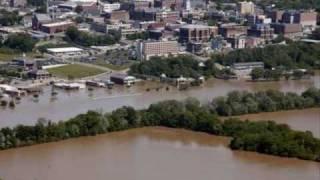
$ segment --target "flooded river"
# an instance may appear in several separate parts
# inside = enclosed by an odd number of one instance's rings
[[[175,88],[171,87],[167,92],[165,86],[157,92],[154,88],[160,87],[161,85],[151,82],[143,82],[130,88],[122,87],[116,87],[112,90],[104,89],[97,89],[93,91],[83,90],[72,92],[58,91],[57,99],[53,100],[51,97],[51,88],[49,87],[44,88],[44,93],[40,95],[38,100],[35,100],[31,95],[22,99],[15,109],[5,108],[7,109],[0,109],[0,127],[9,126],[14,126],[18,124],[23,124],[32,125],[40,118],[46,118],[54,121],[63,120],[85,112],[89,110],[101,110],[105,112],[111,111],[119,107],[126,105],[132,106],[136,108],[142,108],[147,107],[152,103],[168,99],[175,99],[180,100],[189,97],[194,97],[203,102],[207,102],[215,97],[225,95],[229,92],[235,90],[240,90],[257,91],[270,89],[274,89],[286,92],[288,91],[300,93],[310,87],[314,86],[320,88],[320,76],[318,72],[316,76],[308,80],[269,82],[261,82],[255,83],[235,80],[227,81],[212,79],[208,81],[201,87],[193,87],[186,91],[179,91]],[[152,89],[148,92],[146,91],[147,87]]]
[[[255,180],[320,180],[320,163],[271,156],[248,152],[231,151],[227,146],[229,140],[226,138],[182,130],[175,130],[164,128],[143,128],[92,137],[86,137],[58,142],[2,151],[0,151],[0,176],[6,180],[62,180],[66,179],[83,180],[104,180],[108,179],[125,180],[162,180],[166,179],[189,180],[201,179],[202,180],[210,180],[214,179],[225,180],[246,180],[250,179]]]
[[[263,113],[245,115],[239,116],[234,116],[241,119],[246,120],[246,119],[254,121],[265,120],[272,120],[277,122],[278,123],[288,124],[292,129],[304,131],[311,131],[314,135],[316,137],[320,138],[320,108],[315,108],[311,109],[299,110],[283,111],[279,112]]]

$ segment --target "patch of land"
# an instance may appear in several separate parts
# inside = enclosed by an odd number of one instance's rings
[[[70,64],[65,66],[54,68],[48,69],[49,72],[55,76],[59,77],[72,79],[75,78],[81,78],[90,76],[94,76],[105,72],[104,70],[93,67],[89,67],[84,65],[74,64]]]

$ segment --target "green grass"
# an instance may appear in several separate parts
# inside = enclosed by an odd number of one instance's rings
[[[0,53],[0,61],[10,61],[14,58],[17,57],[17,54],[12,54]]]
[[[94,64],[105,67],[115,71],[119,71],[124,70],[129,68],[130,66],[129,64],[125,65],[117,65],[109,64],[101,62],[98,62]]]
[[[80,78],[97,75],[106,72],[102,70],[97,68],[92,67],[88,67],[83,65],[73,64],[69,64],[71,65],[68,65],[60,67],[48,69],[49,72],[55,76],[65,78],[71,78],[69,79],[77,78],[75,79]]]
[[[0,61],[7,62],[13,60],[15,58],[17,58],[22,57],[23,53],[21,52],[12,52],[10,51],[6,52],[5,50],[1,49],[0,52]],[[26,57],[31,59],[33,58],[40,57],[41,55],[34,52],[28,52],[27,54],[26,52]]]

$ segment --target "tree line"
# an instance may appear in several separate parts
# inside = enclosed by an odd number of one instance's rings
[[[9,34],[6,40],[0,40],[0,47],[5,50],[7,48],[10,53],[10,50],[16,50],[22,52],[28,52],[32,51],[35,46],[37,42],[37,40],[33,39],[29,34],[23,33],[18,33],[14,34]]]
[[[181,76],[188,77],[196,78],[200,76],[207,75],[205,76],[215,75],[218,71],[212,62],[206,62],[205,66],[200,66],[199,62],[191,56],[185,55],[182,55],[174,57],[172,56],[166,57],[151,57],[150,60],[135,64],[130,67],[129,74],[139,74],[155,76],[160,77],[163,73],[168,77],[173,78],[177,78]]]
[[[286,93],[274,90],[260,91],[261,92],[252,93],[245,91],[234,91],[227,94],[227,96],[214,98],[210,104],[210,106],[218,115],[223,116],[230,116],[247,114],[252,113],[267,112],[271,112],[284,110],[301,109],[320,106],[320,90],[316,88],[310,88],[299,95],[295,93],[290,92]]]
[[[262,61],[265,65],[264,69],[254,69],[251,75],[253,80],[263,79],[270,80],[278,80],[283,77],[287,79],[291,78],[296,79],[301,79],[305,74],[298,69],[307,69],[306,74],[313,75],[312,70],[316,69],[320,69],[320,44],[309,44],[296,42],[286,45],[271,45],[261,48],[242,49],[233,51],[226,54],[213,54],[209,61],[204,62],[204,66],[199,66],[199,62],[191,56],[183,55],[172,57],[174,56],[164,57],[151,57],[149,61],[143,61],[130,67],[130,74],[139,74],[157,76],[164,74],[168,77],[175,78],[182,76],[195,78],[201,76],[209,77],[210,76],[221,77],[233,75],[232,71],[229,69],[218,69],[216,66],[216,62],[225,66],[231,66],[235,63],[244,62],[251,62]],[[293,73],[287,73],[291,71]]]
[[[261,61],[265,63],[265,68],[269,69],[276,68],[280,68],[286,70],[297,69],[301,68],[310,69],[320,69],[320,59],[319,61],[320,53],[320,44],[310,44],[298,42],[296,42],[286,45],[269,45],[265,47],[251,48],[241,49],[233,51],[227,54],[214,54],[211,58],[212,61],[217,62],[221,64],[230,66],[234,63],[243,62],[248,62]]]
[[[163,74],[164,74],[168,77],[176,78],[181,76],[181,75],[185,77],[195,77],[200,75],[201,73],[201,67],[199,66],[199,62],[194,59],[190,56],[180,56],[176,57],[170,57],[166,58],[162,57],[153,57],[148,61],[144,61],[140,63],[132,65],[130,68],[130,73],[133,74],[139,74],[150,75],[159,77]]]
[[[147,109],[136,110],[132,107],[125,106],[117,109],[109,113],[104,113],[93,111],[78,115],[72,118],[67,121],[53,122],[41,119],[33,126],[23,125],[19,125],[13,128],[5,127],[0,130],[0,149],[5,149],[61,140],[83,136],[92,136],[105,133],[135,128],[151,126],[161,126],[173,128],[182,128],[190,130],[204,132],[215,135],[228,136],[232,138],[230,145],[231,149],[236,149],[252,151],[286,157],[294,157],[307,160],[320,161],[320,139],[314,138],[311,132],[301,132],[290,129],[287,125],[281,124],[277,124],[271,121],[256,122],[242,121],[236,119],[220,120],[218,114],[211,105],[203,105],[196,99],[190,98],[183,101],[169,100],[150,105]],[[305,92],[301,97],[306,96],[312,98],[319,103],[319,89],[312,89]]]
[[[75,27],[69,27],[65,33],[66,37],[65,37],[67,41],[80,45],[85,46],[94,46],[92,45],[98,46],[111,45],[117,43],[120,39],[121,37],[119,33],[117,32],[112,33],[114,34],[108,33],[110,34],[101,35],[91,34],[87,32],[80,31]]]
[[[1,10],[0,11],[0,24],[3,26],[12,26],[18,24],[20,24],[22,20],[22,16],[19,16],[19,12],[17,11],[13,11],[11,12],[4,9],[3,9]]]

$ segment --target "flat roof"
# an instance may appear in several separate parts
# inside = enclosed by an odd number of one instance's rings
[[[197,24],[189,24],[181,26],[181,28],[191,29],[198,28],[204,28],[202,29],[206,28],[210,28],[210,26],[203,25]]]
[[[63,53],[74,52],[78,52],[83,51],[83,49],[75,47],[66,47],[62,48],[48,48],[47,51],[54,53]]]
[[[56,22],[52,23],[44,24],[41,26],[50,27],[58,26],[72,24],[74,23],[71,21],[63,21],[61,22]]]

